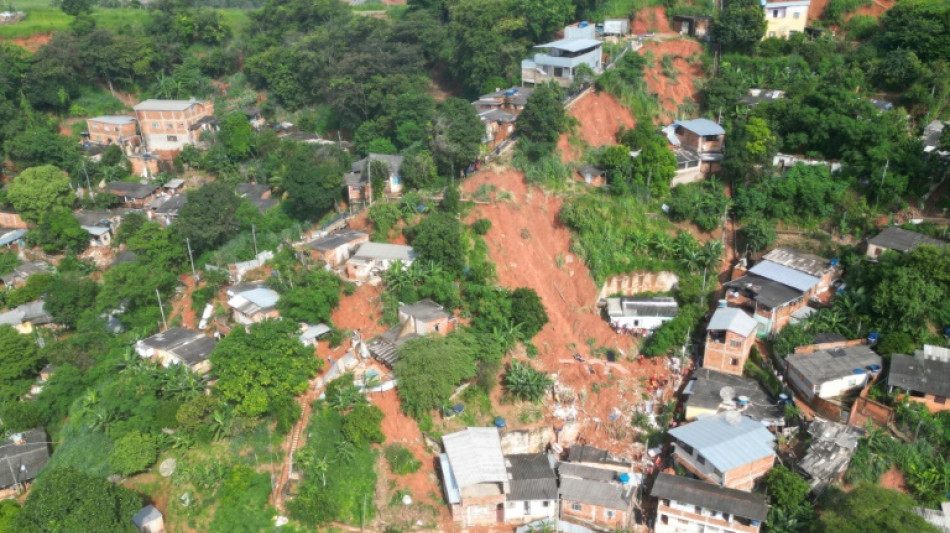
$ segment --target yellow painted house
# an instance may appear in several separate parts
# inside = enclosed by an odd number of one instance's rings
[[[787,38],[796,33],[804,33],[807,21],[810,0],[789,1],[769,2],[765,0],[761,0],[767,26],[764,38],[772,37]]]

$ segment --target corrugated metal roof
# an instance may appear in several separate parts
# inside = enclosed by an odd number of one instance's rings
[[[260,287],[240,294],[246,300],[262,308],[267,308],[276,305],[280,297],[279,293],[270,289],[264,287]]]
[[[772,447],[775,437],[761,423],[746,416],[739,416],[734,424],[727,421],[727,413],[699,419],[693,422],[668,431],[672,437],[692,447],[718,470],[723,473],[762,458],[776,455]]]
[[[727,330],[746,337],[750,336],[756,329],[758,325],[755,319],[740,309],[736,308],[720,308],[715,311],[707,328],[709,330],[720,331]]]
[[[552,48],[569,52],[577,52],[586,49],[602,46],[602,42],[594,39],[564,39],[539,45],[537,45],[533,48]]]
[[[461,496],[458,484],[456,480],[447,454],[443,453],[439,455],[440,467],[442,475],[444,489],[447,501],[451,504],[457,504],[461,502]]]
[[[718,124],[708,119],[700,118],[674,122],[673,125],[680,126],[698,135],[723,135],[727,132]]]
[[[559,493],[563,500],[573,501],[595,505],[617,510],[625,510],[630,506],[633,484],[625,486],[619,483],[613,483],[568,477],[562,478]]]
[[[377,259],[392,260],[411,261],[415,259],[416,253],[411,246],[372,242],[368,242],[363,244],[358,248],[353,257],[357,259]]]
[[[809,290],[821,281],[816,277],[810,275],[798,270],[767,260],[762,260],[748,271],[758,276],[775,281],[804,292]]]
[[[791,354],[786,357],[787,364],[795,369],[813,385],[819,385],[831,380],[843,378],[854,374],[854,369],[865,369],[871,365],[882,365],[882,358],[865,345],[855,346],[816,351],[809,354]]]
[[[27,231],[22,229],[18,229],[6,233],[0,236],[0,246],[5,246],[13,243],[20,239],[26,235]]]
[[[946,242],[912,231],[907,230],[897,227],[888,227],[874,237],[868,240],[869,244],[901,252],[912,250],[922,245],[929,245],[943,247],[947,245]]]
[[[470,427],[461,431],[443,436],[443,444],[459,488],[463,489],[469,486],[482,483],[506,483],[508,479],[504,458],[502,452],[498,430],[490,427]]]
[[[87,120],[95,122],[100,122],[105,124],[118,125],[123,125],[133,123],[135,122],[135,117],[130,116],[114,115],[108,115],[104,116],[98,116]]]

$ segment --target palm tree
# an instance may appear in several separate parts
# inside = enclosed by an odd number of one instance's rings
[[[540,400],[551,386],[553,382],[549,376],[543,372],[537,370],[528,364],[518,361],[513,361],[505,375],[505,386],[512,394],[521,399],[533,402]]]
[[[355,458],[356,450],[354,445],[350,442],[344,439],[337,442],[336,449],[336,458],[344,463],[349,463]]]
[[[724,246],[722,241],[716,240],[707,242],[700,250],[701,261],[703,266],[713,271],[718,266],[724,251]]]
[[[673,240],[668,234],[660,232],[651,236],[651,246],[654,252],[662,259],[667,259],[673,251]]]
[[[222,409],[217,409],[212,413],[210,422],[215,440],[219,440],[229,435],[233,424],[233,417],[230,410]]]

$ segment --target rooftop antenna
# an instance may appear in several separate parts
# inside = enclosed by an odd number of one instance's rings
[[[732,401],[735,397],[735,391],[732,387],[724,386],[720,391],[719,395],[723,401]]]

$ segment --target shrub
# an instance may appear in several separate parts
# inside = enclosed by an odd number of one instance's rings
[[[491,221],[485,218],[481,218],[472,223],[472,230],[478,235],[485,235],[491,229],[492,225]]]
[[[520,399],[533,402],[538,402],[549,389],[553,382],[549,376],[545,373],[537,370],[528,364],[518,361],[513,361],[505,375],[505,386],[509,392]]]
[[[155,438],[148,434],[143,434],[136,431],[132,431],[124,435],[116,441],[110,461],[111,466],[116,472],[126,475],[130,475],[143,471],[154,463],[157,457],[157,444]]]
[[[422,466],[422,462],[416,459],[414,455],[405,446],[398,444],[392,444],[385,448],[385,456],[392,472],[398,475],[404,475],[414,473]]]

